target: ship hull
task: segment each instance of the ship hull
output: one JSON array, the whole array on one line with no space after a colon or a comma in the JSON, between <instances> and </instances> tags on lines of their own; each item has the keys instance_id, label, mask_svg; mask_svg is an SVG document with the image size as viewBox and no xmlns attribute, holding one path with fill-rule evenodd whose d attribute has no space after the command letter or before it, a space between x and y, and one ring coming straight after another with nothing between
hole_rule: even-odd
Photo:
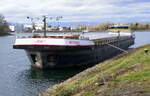
<instances>
[{"instance_id":1,"label":"ship hull","mask_svg":"<svg viewBox=\"0 0 150 96\"><path fill-rule=\"evenodd\" d=\"M121 53L121 51L108 45L109 44L100 44L100 45L82 46L52 46L44 45L46 46L40 45L42 46L36 45L29 45L23 46L25 45L17 46L19 45L14 45L14 48L19 49L25 49L28 56L31 62L33 67L44 69L42 68L55 68L70 67L87 66L91 66L105 60L114 56L120 53ZM134 44L134 38L129 38L125 40L120 40L113 42L108 43L115 46L116 46L123 49L128 49L128 47Z\"/></svg>"}]
</instances>

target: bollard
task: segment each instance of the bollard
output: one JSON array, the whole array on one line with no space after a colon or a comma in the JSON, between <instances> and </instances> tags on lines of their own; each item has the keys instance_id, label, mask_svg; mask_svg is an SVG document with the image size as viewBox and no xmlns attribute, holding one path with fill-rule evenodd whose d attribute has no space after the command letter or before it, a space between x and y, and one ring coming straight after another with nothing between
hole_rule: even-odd
<instances>
[{"instance_id":1,"label":"bollard","mask_svg":"<svg viewBox=\"0 0 150 96\"><path fill-rule=\"evenodd\" d=\"M149 50L148 49L144 49L145 54L148 54Z\"/></svg>"}]
</instances>

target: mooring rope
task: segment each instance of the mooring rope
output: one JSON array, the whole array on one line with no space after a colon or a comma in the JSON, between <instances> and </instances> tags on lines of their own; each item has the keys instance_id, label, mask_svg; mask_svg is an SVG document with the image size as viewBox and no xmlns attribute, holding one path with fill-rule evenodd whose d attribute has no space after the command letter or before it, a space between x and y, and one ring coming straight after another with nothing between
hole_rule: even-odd
<instances>
[{"instance_id":1,"label":"mooring rope","mask_svg":"<svg viewBox=\"0 0 150 96\"><path fill-rule=\"evenodd\" d=\"M123 49L118 47L108 43L106 44L112 47L120 50L126 53L127 53L129 52Z\"/></svg>"}]
</instances>

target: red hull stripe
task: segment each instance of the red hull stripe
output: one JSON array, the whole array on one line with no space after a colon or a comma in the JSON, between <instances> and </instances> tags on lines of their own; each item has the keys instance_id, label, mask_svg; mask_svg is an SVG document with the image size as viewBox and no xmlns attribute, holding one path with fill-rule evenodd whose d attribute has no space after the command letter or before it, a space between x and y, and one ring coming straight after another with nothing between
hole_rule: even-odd
<instances>
[{"instance_id":1,"label":"red hull stripe","mask_svg":"<svg viewBox=\"0 0 150 96\"><path fill-rule=\"evenodd\" d=\"M15 44L15 46L33 46L31 45L35 46L33 45L37 46L35 45L41 46L39 45L52 46L94 46L92 45L57 45L45 44Z\"/></svg>"}]
</instances>

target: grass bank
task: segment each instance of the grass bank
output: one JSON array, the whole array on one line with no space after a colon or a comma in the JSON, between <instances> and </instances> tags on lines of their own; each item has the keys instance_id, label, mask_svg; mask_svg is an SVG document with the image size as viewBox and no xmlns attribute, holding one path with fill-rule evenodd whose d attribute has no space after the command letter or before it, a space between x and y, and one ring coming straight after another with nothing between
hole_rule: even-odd
<instances>
[{"instance_id":1,"label":"grass bank","mask_svg":"<svg viewBox=\"0 0 150 96\"><path fill-rule=\"evenodd\" d=\"M40 94L39 96L150 96L150 48L150 44L149 44L133 50L131 51L127 54L123 54L116 57L112 59L106 61L93 67L86 70L67 80L59 84L54 85L51 89L50 87L46 92ZM148 53L145 53L144 49L148 49L149 51Z\"/></svg>"}]
</instances>

